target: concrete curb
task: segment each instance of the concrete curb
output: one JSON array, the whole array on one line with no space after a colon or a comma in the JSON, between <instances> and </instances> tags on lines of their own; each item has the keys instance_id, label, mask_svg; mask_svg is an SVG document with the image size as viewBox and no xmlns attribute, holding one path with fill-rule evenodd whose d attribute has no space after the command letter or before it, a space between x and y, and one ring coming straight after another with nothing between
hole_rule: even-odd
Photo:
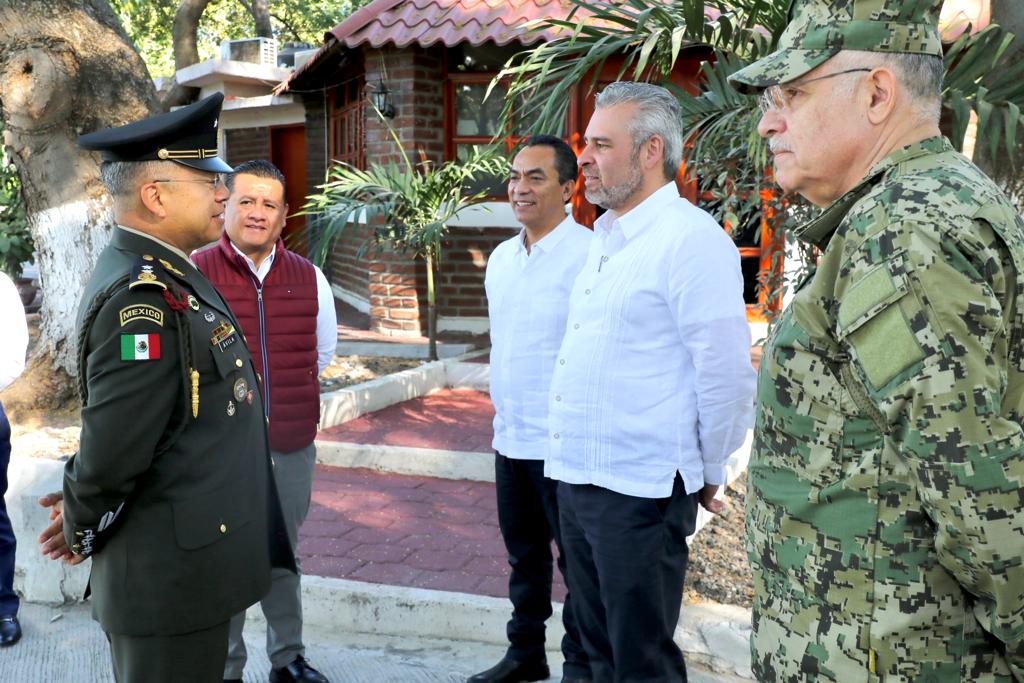
<instances>
[{"instance_id":1,"label":"concrete curb","mask_svg":"<svg viewBox=\"0 0 1024 683\"><path fill-rule=\"evenodd\" d=\"M494 482L494 455L490 452L459 452L444 450L394 446L360 444L322 440L316 440L317 463L333 466L353 468L365 468L381 472L459 480Z\"/></svg>"},{"instance_id":2,"label":"concrete curb","mask_svg":"<svg viewBox=\"0 0 1024 683\"><path fill-rule=\"evenodd\" d=\"M329 392L321 395L321 410L320 429L325 429L354 419L366 413L375 411L400 402L423 396L446 386L446 372L444 362L434 361L414 368L382 377L378 379Z\"/></svg>"},{"instance_id":3,"label":"concrete curb","mask_svg":"<svg viewBox=\"0 0 1024 683\"><path fill-rule=\"evenodd\" d=\"M510 603L504 599L441 591L373 584L340 579L304 576L302 582L304 623L312 628L324 628L382 635L437 638L501 645L506 644L506 624L511 612ZM717 672L752 680L749 663L750 612L741 608L708 603L684 604L675 637L688 661ZM561 621L561 604L555 603L553 617L547 621L547 641L549 649L557 650L564 631ZM263 621L262 612L257 606L248 611L248 619Z\"/></svg>"},{"instance_id":4,"label":"concrete curb","mask_svg":"<svg viewBox=\"0 0 1024 683\"><path fill-rule=\"evenodd\" d=\"M83 598L90 570L90 561L73 567L41 555L36 539L49 522L48 510L38 505L37 499L46 494L61 490L63 478L63 461L12 455L8 469L7 507L17 541L14 584L14 589L27 601L56 604L79 601Z\"/></svg>"}]
</instances>

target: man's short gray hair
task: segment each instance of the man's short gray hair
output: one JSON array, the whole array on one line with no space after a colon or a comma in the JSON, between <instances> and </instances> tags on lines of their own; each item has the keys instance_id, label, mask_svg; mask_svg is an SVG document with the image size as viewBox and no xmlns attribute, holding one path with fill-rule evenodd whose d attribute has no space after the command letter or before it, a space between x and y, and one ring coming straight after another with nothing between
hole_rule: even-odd
<instances>
[{"instance_id":1,"label":"man's short gray hair","mask_svg":"<svg viewBox=\"0 0 1024 683\"><path fill-rule=\"evenodd\" d=\"M683 144L681 110L677 99L665 88L647 83L635 82L617 82L609 85L596 96L596 107L605 108L624 103L636 103L636 114L626 125L635 149L639 147L654 135L660 136L664 142L663 171L666 180L674 180L681 165Z\"/></svg>"},{"instance_id":2,"label":"man's short gray hair","mask_svg":"<svg viewBox=\"0 0 1024 683\"><path fill-rule=\"evenodd\" d=\"M100 167L100 176L109 193L115 198L125 198L134 195L138 187L142 184L143 180L157 179L160 173L161 164L168 162L152 161L150 162L103 162Z\"/></svg>"},{"instance_id":3,"label":"man's short gray hair","mask_svg":"<svg viewBox=\"0 0 1024 683\"><path fill-rule=\"evenodd\" d=\"M906 53L889 53L854 50L844 50L837 55L843 67L861 66L875 68L885 66L894 72L900 84L910 97L912 107L919 122L926 123L938 123L941 113L941 95L945 71L944 59L935 55Z\"/></svg>"}]
</instances>

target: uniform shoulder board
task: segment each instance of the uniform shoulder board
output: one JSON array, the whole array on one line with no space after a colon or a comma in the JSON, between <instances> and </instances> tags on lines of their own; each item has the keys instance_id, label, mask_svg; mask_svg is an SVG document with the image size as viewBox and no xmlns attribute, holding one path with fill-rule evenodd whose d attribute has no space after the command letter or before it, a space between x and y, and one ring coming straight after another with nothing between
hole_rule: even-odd
<instances>
[{"instance_id":1,"label":"uniform shoulder board","mask_svg":"<svg viewBox=\"0 0 1024 683\"><path fill-rule=\"evenodd\" d=\"M133 266L130 276L128 285L129 289L133 289L137 287L148 286L157 287L166 290L167 286L165 281L167 276L159 262L152 255L144 255L139 257Z\"/></svg>"}]
</instances>

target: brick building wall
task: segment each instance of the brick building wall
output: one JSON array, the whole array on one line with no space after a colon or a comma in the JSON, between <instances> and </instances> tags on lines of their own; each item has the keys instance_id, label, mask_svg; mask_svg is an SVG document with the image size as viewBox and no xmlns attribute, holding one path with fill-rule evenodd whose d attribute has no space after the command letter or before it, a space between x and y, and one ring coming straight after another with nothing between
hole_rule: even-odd
<instances>
[{"instance_id":1,"label":"brick building wall","mask_svg":"<svg viewBox=\"0 0 1024 683\"><path fill-rule=\"evenodd\" d=\"M445 318L460 317L478 318L487 316L487 307L484 278L487 259L498 244L517 233L518 229L460 227L451 229L450 238L444 243L441 283L438 299L439 314Z\"/></svg>"},{"instance_id":2,"label":"brick building wall","mask_svg":"<svg viewBox=\"0 0 1024 683\"><path fill-rule=\"evenodd\" d=\"M255 159L269 159L271 155L270 146L270 133L267 127L232 129L225 131L225 151L227 163L232 166L236 166L243 162Z\"/></svg>"}]
</instances>

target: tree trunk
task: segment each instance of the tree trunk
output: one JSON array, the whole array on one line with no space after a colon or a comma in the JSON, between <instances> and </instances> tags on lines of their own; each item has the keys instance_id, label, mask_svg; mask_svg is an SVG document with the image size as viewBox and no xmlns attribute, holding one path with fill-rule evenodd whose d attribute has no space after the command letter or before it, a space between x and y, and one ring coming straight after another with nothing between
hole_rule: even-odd
<instances>
[{"instance_id":1,"label":"tree trunk","mask_svg":"<svg viewBox=\"0 0 1024 683\"><path fill-rule=\"evenodd\" d=\"M433 248L429 247L425 256L427 275L428 319L428 350L429 360L433 361L438 360L437 345L437 316L435 282L434 272L436 260L433 256Z\"/></svg>"},{"instance_id":2,"label":"tree trunk","mask_svg":"<svg viewBox=\"0 0 1024 683\"><path fill-rule=\"evenodd\" d=\"M255 27L255 36L262 37L273 38L273 32L268 4L268 0L252 0L250 10L253 16Z\"/></svg>"},{"instance_id":3,"label":"tree trunk","mask_svg":"<svg viewBox=\"0 0 1024 683\"><path fill-rule=\"evenodd\" d=\"M199 62L199 57L197 44L199 19L212 0L182 0L176 12L172 26L172 41L174 53L174 64L175 72ZM161 107L165 112L174 107L188 104L195 100L200 89L180 85L175 80L161 102Z\"/></svg>"},{"instance_id":4,"label":"tree trunk","mask_svg":"<svg viewBox=\"0 0 1024 683\"><path fill-rule=\"evenodd\" d=\"M4 126L3 142L17 168L22 185L28 225L36 244L43 291L40 336L30 365L41 379L50 380L56 372L56 384L38 385L31 370L20 382L30 382L39 406L59 404L73 395L71 378L77 373L77 345L75 327L78 299L103 247L107 244L113 223L108 195L98 176L98 157L76 147L77 135L143 118L156 110L156 93L145 66L106 0L0 0L0 113Z\"/></svg>"}]
</instances>

